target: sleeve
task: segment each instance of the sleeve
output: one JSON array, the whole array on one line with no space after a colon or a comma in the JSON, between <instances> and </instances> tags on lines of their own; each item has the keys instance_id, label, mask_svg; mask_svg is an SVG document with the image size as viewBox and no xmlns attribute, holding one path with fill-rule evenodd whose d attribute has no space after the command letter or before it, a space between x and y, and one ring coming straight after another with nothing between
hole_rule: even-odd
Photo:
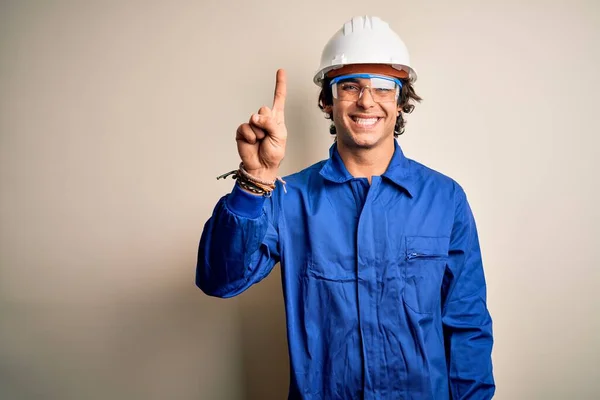
<instances>
[{"instance_id":1,"label":"sleeve","mask_svg":"<svg viewBox=\"0 0 600 400\"><path fill-rule=\"evenodd\" d=\"M247 193L236 184L231 193L221 198L215 207L211 216L204 226L199 245L196 273L196 285L207 295L226 298L238 295L267 276L279 260L278 243L278 232L274 225L277 215L273 207L274 197L267 198Z\"/></svg>"},{"instance_id":2,"label":"sleeve","mask_svg":"<svg viewBox=\"0 0 600 400\"><path fill-rule=\"evenodd\" d=\"M476 225L464 191L458 186L455 204L455 218L450 240L449 260L444 280L442 318L448 367L450 390L453 400L466 399L491 399L495 391L491 356L493 344L492 321L486 302L486 285Z\"/></svg>"}]
</instances>

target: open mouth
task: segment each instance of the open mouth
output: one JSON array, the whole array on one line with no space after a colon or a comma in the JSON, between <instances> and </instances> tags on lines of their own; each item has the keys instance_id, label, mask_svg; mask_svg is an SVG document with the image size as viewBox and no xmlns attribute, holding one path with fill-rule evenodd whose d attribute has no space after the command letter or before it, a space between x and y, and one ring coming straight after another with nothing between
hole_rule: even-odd
<instances>
[{"instance_id":1,"label":"open mouth","mask_svg":"<svg viewBox=\"0 0 600 400\"><path fill-rule=\"evenodd\" d=\"M375 126L382 118L378 117L371 117L367 118L363 117L352 116L351 118L355 125L361 128L371 128Z\"/></svg>"}]
</instances>

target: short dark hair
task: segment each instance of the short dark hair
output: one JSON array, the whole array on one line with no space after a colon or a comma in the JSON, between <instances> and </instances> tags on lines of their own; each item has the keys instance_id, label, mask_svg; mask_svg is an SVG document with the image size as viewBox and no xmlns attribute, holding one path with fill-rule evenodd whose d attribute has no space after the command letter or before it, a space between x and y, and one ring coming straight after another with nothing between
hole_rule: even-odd
<instances>
[{"instance_id":1,"label":"short dark hair","mask_svg":"<svg viewBox=\"0 0 600 400\"><path fill-rule=\"evenodd\" d=\"M403 116L403 113L411 113L415 107L414 102L419 102L423 99L416 93L413 84L407 79L402 79L401 77L402 86L398 100L398 106L401 107L401 112L397 118L394 130L394 137L398 137L399 135L403 134L406 122ZM322 84L322 88L319 95L318 102L318 107L326 114L325 118L333 121L333 116L331 112L325 112L325 107L333 105L333 97L330 84L331 82L331 78L325 78ZM333 135L337 134L335 126L332 122L330 129L330 133Z\"/></svg>"}]
</instances>

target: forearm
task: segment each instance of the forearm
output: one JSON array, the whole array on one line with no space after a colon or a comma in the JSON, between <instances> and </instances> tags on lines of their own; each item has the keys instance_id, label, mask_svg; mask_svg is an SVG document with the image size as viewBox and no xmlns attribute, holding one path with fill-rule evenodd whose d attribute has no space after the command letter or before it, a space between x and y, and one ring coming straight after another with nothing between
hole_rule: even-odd
<instances>
[{"instance_id":1,"label":"forearm","mask_svg":"<svg viewBox=\"0 0 600 400\"><path fill-rule=\"evenodd\" d=\"M446 306L444 313L444 333L448 357L448 369L451 391L453 400L468 399L487 400L493 397L495 390L491 354L493 345L492 322L484 300L480 295L476 293L473 297L453 301Z\"/></svg>"},{"instance_id":2,"label":"forearm","mask_svg":"<svg viewBox=\"0 0 600 400\"><path fill-rule=\"evenodd\" d=\"M220 297L229 297L237 295L268 274L278 259L275 249L277 240L275 233L268 216L263 209L265 198L244 192L237 186L231 194L222 198L216 206L210 219L206 222L199 245L196 279L197 286L207 294Z\"/></svg>"}]
</instances>

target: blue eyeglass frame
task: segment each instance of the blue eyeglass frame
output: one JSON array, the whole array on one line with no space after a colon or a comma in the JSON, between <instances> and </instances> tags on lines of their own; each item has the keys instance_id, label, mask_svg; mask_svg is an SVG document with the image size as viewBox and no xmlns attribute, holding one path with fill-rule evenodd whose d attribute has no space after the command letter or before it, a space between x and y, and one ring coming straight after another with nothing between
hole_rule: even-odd
<instances>
[{"instance_id":1,"label":"blue eyeglass frame","mask_svg":"<svg viewBox=\"0 0 600 400\"><path fill-rule=\"evenodd\" d=\"M354 74L342 75L334 78L331 80L330 87L342 80L354 78L360 78L365 79L378 78L394 82L399 85L400 90L403 85L399 79L392 77L384 75L373 74L365 73L356 73Z\"/></svg>"}]
</instances>

